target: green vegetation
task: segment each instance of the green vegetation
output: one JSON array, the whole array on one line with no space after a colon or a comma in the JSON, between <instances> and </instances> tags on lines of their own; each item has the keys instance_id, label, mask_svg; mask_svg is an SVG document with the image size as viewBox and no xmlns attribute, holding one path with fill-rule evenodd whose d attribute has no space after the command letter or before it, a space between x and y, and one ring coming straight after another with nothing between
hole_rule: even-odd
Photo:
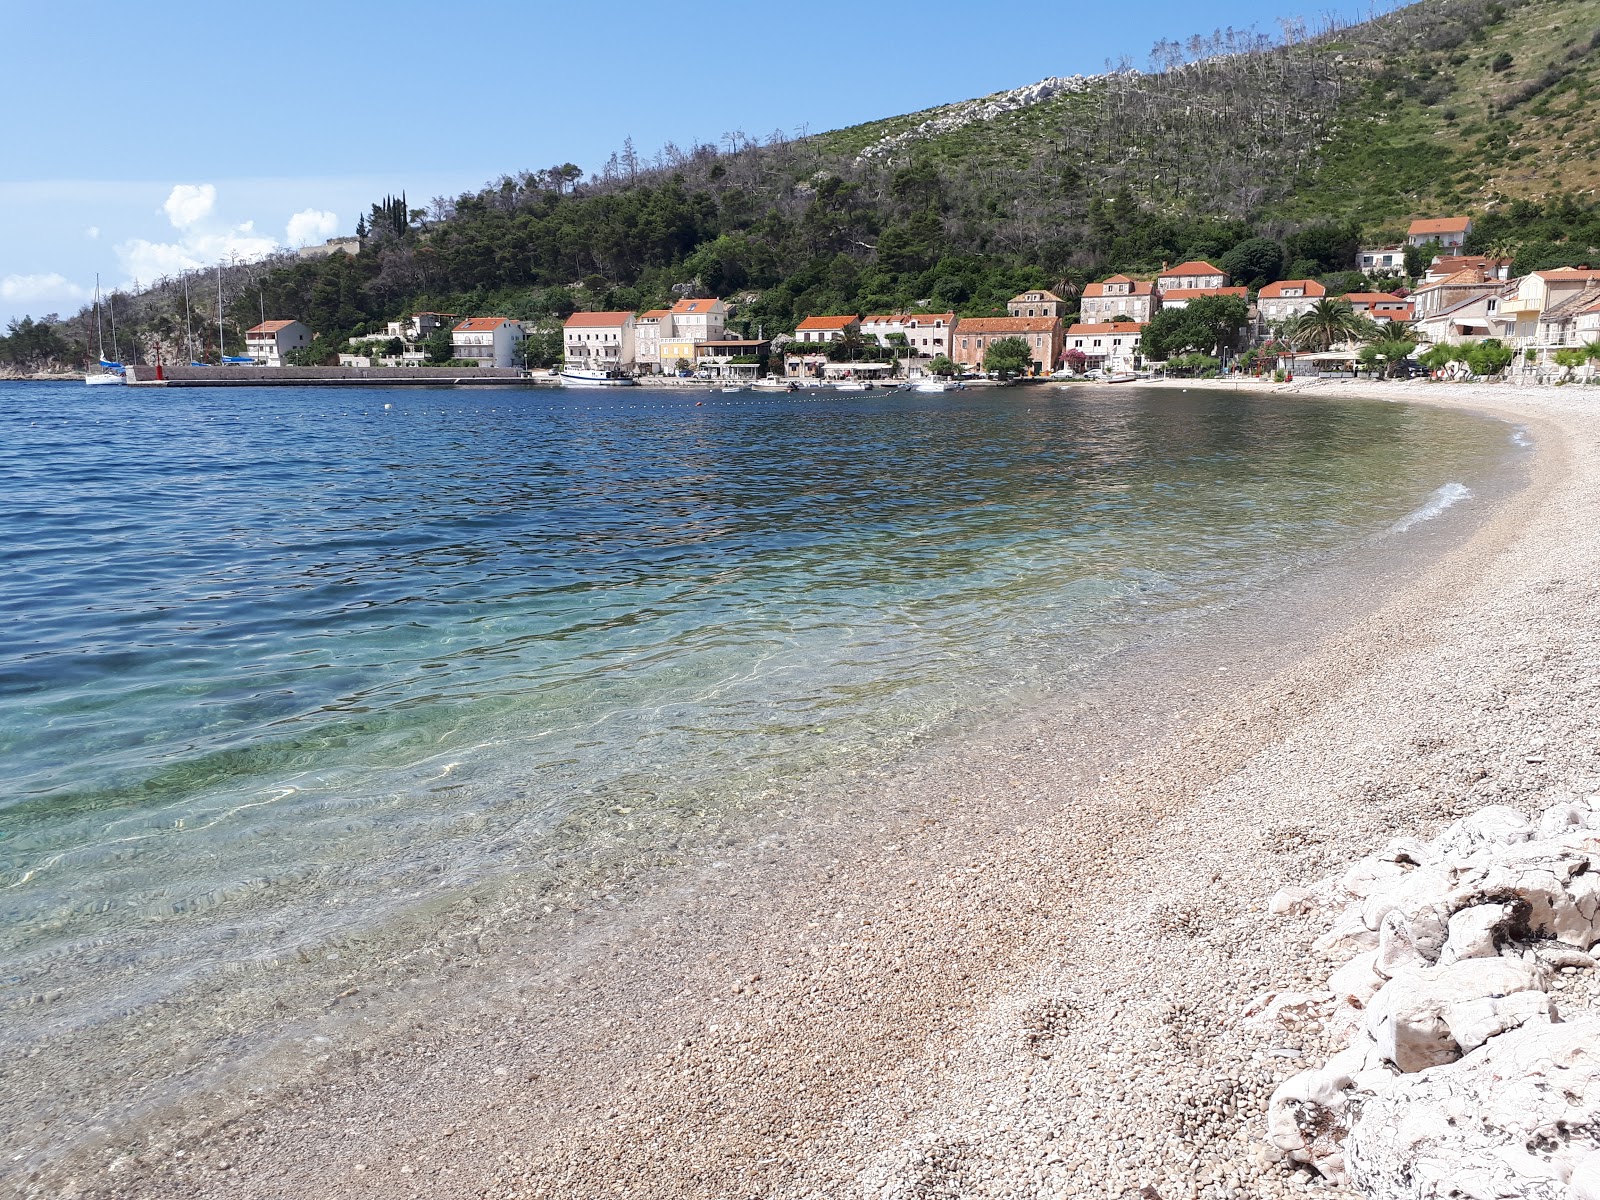
<instances>
[{"instance_id":1,"label":"green vegetation","mask_svg":"<svg viewBox=\"0 0 1600 1200\"><path fill-rule=\"evenodd\" d=\"M1003 379L1012 379L1029 373L1033 366L1033 355L1027 341L1020 337L1008 337L993 340L985 350L984 370Z\"/></svg>"},{"instance_id":2,"label":"green vegetation","mask_svg":"<svg viewBox=\"0 0 1600 1200\"><path fill-rule=\"evenodd\" d=\"M52 318L37 321L25 316L20 321L14 320L8 323L6 335L0 337L0 364L28 370L40 370L50 366L64 366L81 362L86 349L64 337L58 322Z\"/></svg>"},{"instance_id":3,"label":"green vegetation","mask_svg":"<svg viewBox=\"0 0 1600 1200\"><path fill-rule=\"evenodd\" d=\"M1248 305L1243 298L1235 296L1207 297L1191 300L1185 307L1163 309L1147 324L1141 347L1146 356L1157 361L1176 359L1188 353L1211 355L1238 348L1248 316Z\"/></svg>"}]
</instances>

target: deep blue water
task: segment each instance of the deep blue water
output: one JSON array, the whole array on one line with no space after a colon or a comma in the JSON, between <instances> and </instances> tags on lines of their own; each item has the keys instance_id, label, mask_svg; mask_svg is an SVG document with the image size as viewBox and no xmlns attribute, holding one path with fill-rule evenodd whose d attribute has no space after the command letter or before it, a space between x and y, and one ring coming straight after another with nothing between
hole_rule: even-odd
<instances>
[{"instance_id":1,"label":"deep blue water","mask_svg":"<svg viewBox=\"0 0 1600 1200\"><path fill-rule=\"evenodd\" d=\"M68 1022L129 1010L223 964L316 940L457 884L540 868L559 826L567 855L589 815L682 810L686 828L741 796L842 762L879 760L921 737L1044 694L1142 632L1221 605L1392 529L1453 483L1469 489L1506 454L1506 429L1474 418L1385 403L1333 403L1123 388L1019 389L938 397L431 390L150 390L0 383L0 960L7 963L0 1006L52 979L66 989Z\"/></svg>"}]
</instances>

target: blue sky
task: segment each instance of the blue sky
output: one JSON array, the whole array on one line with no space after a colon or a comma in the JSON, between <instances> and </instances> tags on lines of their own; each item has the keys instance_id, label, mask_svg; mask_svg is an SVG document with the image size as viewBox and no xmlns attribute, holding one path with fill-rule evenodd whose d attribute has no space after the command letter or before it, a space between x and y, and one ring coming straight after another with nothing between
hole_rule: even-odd
<instances>
[{"instance_id":1,"label":"blue sky","mask_svg":"<svg viewBox=\"0 0 1600 1200\"><path fill-rule=\"evenodd\" d=\"M89 296L97 270L105 287L129 285L180 269L352 232L357 215L385 193L404 190L413 204L475 187L500 174L567 161L595 169L629 137L646 156L666 142L716 141L723 132L820 131L1015 87L1049 75L1092 74L1125 54L1143 68L1153 41L1230 26L1276 31L1280 16L1364 15L1373 0L1126 0L1112 5L1071 0L1013 0L1003 7L946 0L901 4L728 5L680 12L658 3L452 5L395 0L380 4L275 0L268 4L29 4L0 0L9 53L0 80L0 110L9 114L0 163L0 322L27 313L72 312ZM974 11L985 14L993 37L970 38Z\"/></svg>"}]
</instances>

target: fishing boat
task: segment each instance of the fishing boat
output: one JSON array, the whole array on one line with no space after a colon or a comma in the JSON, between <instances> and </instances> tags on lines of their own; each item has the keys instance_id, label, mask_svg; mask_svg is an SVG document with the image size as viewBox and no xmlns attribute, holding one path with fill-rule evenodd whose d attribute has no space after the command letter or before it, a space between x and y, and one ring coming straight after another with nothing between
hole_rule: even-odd
<instances>
[{"instance_id":1,"label":"fishing boat","mask_svg":"<svg viewBox=\"0 0 1600 1200\"><path fill-rule=\"evenodd\" d=\"M103 330L99 282L97 273L95 291L95 304L98 346L99 351L98 370L87 372L84 383L90 386L125 383L125 367L119 362L105 360L104 352Z\"/></svg>"},{"instance_id":2,"label":"fishing boat","mask_svg":"<svg viewBox=\"0 0 1600 1200\"><path fill-rule=\"evenodd\" d=\"M614 371L609 371L594 369L568 368L561 371L558 378L563 387L590 388L637 386L637 379Z\"/></svg>"}]
</instances>

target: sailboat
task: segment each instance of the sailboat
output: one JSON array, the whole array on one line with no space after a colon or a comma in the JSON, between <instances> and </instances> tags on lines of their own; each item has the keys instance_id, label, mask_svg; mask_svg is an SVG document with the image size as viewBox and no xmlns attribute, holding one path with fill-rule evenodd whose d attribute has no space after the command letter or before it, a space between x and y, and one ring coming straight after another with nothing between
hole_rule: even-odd
<instances>
[{"instance_id":1,"label":"sailboat","mask_svg":"<svg viewBox=\"0 0 1600 1200\"><path fill-rule=\"evenodd\" d=\"M123 365L117 362L105 360L104 355L103 330L98 273L96 277L95 300L99 357L98 370L87 373L85 377L85 385L97 385L120 384L125 382Z\"/></svg>"}]
</instances>

